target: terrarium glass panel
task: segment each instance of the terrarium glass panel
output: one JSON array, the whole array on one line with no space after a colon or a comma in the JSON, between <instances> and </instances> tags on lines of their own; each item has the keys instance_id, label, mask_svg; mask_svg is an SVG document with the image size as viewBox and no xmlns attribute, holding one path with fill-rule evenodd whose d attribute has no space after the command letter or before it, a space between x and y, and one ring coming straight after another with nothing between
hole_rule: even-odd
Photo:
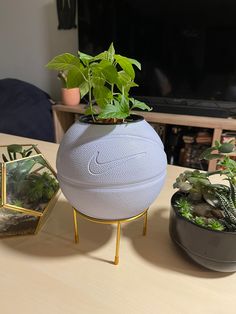
<instances>
[{"instance_id":1,"label":"terrarium glass panel","mask_svg":"<svg viewBox=\"0 0 236 314\"><path fill-rule=\"evenodd\" d=\"M36 233L44 223L51 211L59 193L59 185L54 171L39 150L35 144L25 145L12 144L8 146L0 146L0 230L0 237L16 235L31 234Z\"/></svg>"},{"instance_id":2,"label":"terrarium glass panel","mask_svg":"<svg viewBox=\"0 0 236 314\"><path fill-rule=\"evenodd\" d=\"M17 235L34 234L38 224L40 218L38 217L29 215L22 212L3 207L1 208L0 209L0 237L4 237L8 236Z\"/></svg>"},{"instance_id":3,"label":"terrarium glass panel","mask_svg":"<svg viewBox=\"0 0 236 314\"><path fill-rule=\"evenodd\" d=\"M40 155L32 156L17 160L11 161L6 163L6 204L42 213L59 188L58 182L55 177L44 158Z\"/></svg>"}]
</instances>

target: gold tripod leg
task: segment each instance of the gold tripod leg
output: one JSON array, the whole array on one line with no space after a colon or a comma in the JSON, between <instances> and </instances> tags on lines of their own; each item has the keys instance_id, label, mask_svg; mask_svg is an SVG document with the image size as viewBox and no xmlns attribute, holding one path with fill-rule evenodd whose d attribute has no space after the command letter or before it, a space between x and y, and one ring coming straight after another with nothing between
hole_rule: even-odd
<instances>
[{"instance_id":1,"label":"gold tripod leg","mask_svg":"<svg viewBox=\"0 0 236 314\"><path fill-rule=\"evenodd\" d=\"M119 261L119 253L120 241L121 225L120 221L118 221L117 225L117 229L116 244L116 253L114 263L116 265L118 265Z\"/></svg>"},{"instance_id":2,"label":"gold tripod leg","mask_svg":"<svg viewBox=\"0 0 236 314\"><path fill-rule=\"evenodd\" d=\"M78 227L77 216L77 212L75 208L73 208L74 225L74 237L75 243L78 243L79 241Z\"/></svg>"},{"instance_id":3,"label":"gold tripod leg","mask_svg":"<svg viewBox=\"0 0 236 314\"><path fill-rule=\"evenodd\" d=\"M143 236L145 236L147 232L147 220L148 210L147 210L144 216L144 220L143 231Z\"/></svg>"}]
</instances>

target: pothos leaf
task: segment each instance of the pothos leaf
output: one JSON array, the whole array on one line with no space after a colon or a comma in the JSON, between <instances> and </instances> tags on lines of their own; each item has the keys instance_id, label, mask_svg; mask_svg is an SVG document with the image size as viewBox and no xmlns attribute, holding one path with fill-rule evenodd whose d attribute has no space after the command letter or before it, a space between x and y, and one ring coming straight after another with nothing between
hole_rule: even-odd
<instances>
[{"instance_id":1,"label":"pothos leaf","mask_svg":"<svg viewBox=\"0 0 236 314\"><path fill-rule=\"evenodd\" d=\"M129 58L119 55L115 54L117 55L114 56L116 61L125 72L129 75L132 80L134 80L135 76L135 73L131 62Z\"/></svg>"},{"instance_id":2,"label":"pothos leaf","mask_svg":"<svg viewBox=\"0 0 236 314\"><path fill-rule=\"evenodd\" d=\"M92 61L95 59L91 56L82 52L78 52L80 60L86 65L87 65Z\"/></svg>"},{"instance_id":3,"label":"pothos leaf","mask_svg":"<svg viewBox=\"0 0 236 314\"><path fill-rule=\"evenodd\" d=\"M114 101L114 104L108 104L98 116L98 118L103 119L111 118L124 119L129 115L127 112L123 111L123 109L120 105L118 101Z\"/></svg>"},{"instance_id":4,"label":"pothos leaf","mask_svg":"<svg viewBox=\"0 0 236 314\"><path fill-rule=\"evenodd\" d=\"M107 103L111 101L113 97L111 91L105 86L99 85L93 88L93 95L95 99L97 104L102 108L104 108L107 104Z\"/></svg>"},{"instance_id":5,"label":"pothos leaf","mask_svg":"<svg viewBox=\"0 0 236 314\"><path fill-rule=\"evenodd\" d=\"M113 43L112 42L107 52L108 60L111 62L113 62L115 53L115 51Z\"/></svg>"},{"instance_id":6,"label":"pothos leaf","mask_svg":"<svg viewBox=\"0 0 236 314\"><path fill-rule=\"evenodd\" d=\"M153 109L151 108L143 102L136 100L133 98L130 99L132 103L133 104L131 108L132 110L136 108L143 110L147 110L150 111Z\"/></svg>"},{"instance_id":7,"label":"pothos leaf","mask_svg":"<svg viewBox=\"0 0 236 314\"><path fill-rule=\"evenodd\" d=\"M53 58L46 66L47 68L56 70L60 71L61 70L69 70L72 66L75 67L79 67L80 62L79 58L69 53L64 53Z\"/></svg>"},{"instance_id":8,"label":"pothos leaf","mask_svg":"<svg viewBox=\"0 0 236 314\"><path fill-rule=\"evenodd\" d=\"M140 71L141 69L141 63L134 59L130 58L128 58L130 62L136 66Z\"/></svg>"}]
</instances>

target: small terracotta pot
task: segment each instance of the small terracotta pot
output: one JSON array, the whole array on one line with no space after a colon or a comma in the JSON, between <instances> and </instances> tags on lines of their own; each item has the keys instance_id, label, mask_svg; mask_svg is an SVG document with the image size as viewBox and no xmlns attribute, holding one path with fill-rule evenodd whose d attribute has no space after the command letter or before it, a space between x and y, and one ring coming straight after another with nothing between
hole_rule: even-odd
<instances>
[{"instance_id":1,"label":"small terracotta pot","mask_svg":"<svg viewBox=\"0 0 236 314\"><path fill-rule=\"evenodd\" d=\"M62 102L64 105L73 106L77 106L80 102L80 89L77 87L75 88L66 89L68 88L62 88L61 91Z\"/></svg>"}]
</instances>

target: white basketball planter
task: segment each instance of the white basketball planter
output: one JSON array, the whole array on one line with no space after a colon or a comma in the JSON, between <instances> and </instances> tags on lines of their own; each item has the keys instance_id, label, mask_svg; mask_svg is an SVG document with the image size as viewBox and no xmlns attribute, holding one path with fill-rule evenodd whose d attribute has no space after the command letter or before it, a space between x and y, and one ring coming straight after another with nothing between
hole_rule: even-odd
<instances>
[{"instance_id":1,"label":"white basketball planter","mask_svg":"<svg viewBox=\"0 0 236 314\"><path fill-rule=\"evenodd\" d=\"M60 145L57 157L57 163L58 179L62 190L65 196L71 204L74 207L82 213L88 216L100 219L109 220L125 219L137 215L145 210L155 199L161 190L166 174L166 156L163 149L163 145L159 137L153 128L140 116L131 116L130 122L122 124L115 124L88 123L88 117L84 116L79 120L66 133Z\"/></svg>"}]
</instances>

